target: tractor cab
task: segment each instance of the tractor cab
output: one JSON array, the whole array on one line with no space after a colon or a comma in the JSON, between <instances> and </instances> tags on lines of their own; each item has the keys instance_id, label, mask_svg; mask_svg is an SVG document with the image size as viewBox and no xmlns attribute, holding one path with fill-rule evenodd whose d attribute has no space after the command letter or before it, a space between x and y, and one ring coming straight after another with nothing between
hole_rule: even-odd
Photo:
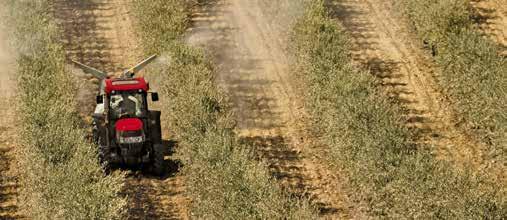
<instances>
[{"instance_id":1,"label":"tractor cab","mask_svg":"<svg viewBox=\"0 0 507 220\"><path fill-rule=\"evenodd\" d=\"M144 92L138 91L124 91L122 92L118 92L115 94L111 94L109 98L109 103L111 118L114 119L118 119L126 117L133 118L139 118L147 116L147 106L145 106L146 102L146 96Z\"/></svg>"},{"instance_id":2,"label":"tractor cab","mask_svg":"<svg viewBox=\"0 0 507 220\"><path fill-rule=\"evenodd\" d=\"M149 85L144 78L127 78L129 79L120 78L118 79L108 79L104 80L101 86L101 91L97 99L97 104L103 106L100 106L96 113L100 113L102 111L107 110L110 119L117 119L129 117L136 118L143 118L147 116L148 112L148 94L151 94L152 101L158 101L158 93L149 93Z\"/></svg>"}]
</instances>

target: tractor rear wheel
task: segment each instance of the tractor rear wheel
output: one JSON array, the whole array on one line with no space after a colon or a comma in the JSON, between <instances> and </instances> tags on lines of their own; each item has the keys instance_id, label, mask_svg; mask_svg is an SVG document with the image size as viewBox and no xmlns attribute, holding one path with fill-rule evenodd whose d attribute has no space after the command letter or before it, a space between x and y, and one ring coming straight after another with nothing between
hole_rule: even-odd
<instances>
[{"instance_id":1,"label":"tractor rear wheel","mask_svg":"<svg viewBox=\"0 0 507 220\"><path fill-rule=\"evenodd\" d=\"M164 175L165 171L166 171L166 167L164 159L164 146L161 144L155 144L154 147L154 152L152 164L152 171L154 175L160 176Z\"/></svg>"},{"instance_id":2,"label":"tractor rear wheel","mask_svg":"<svg viewBox=\"0 0 507 220\"><path fill-rule=\"evenodd\" d=\"M104 146L100 145L101 141L101 137L100 136L97 138L98 148L98 152L99 162L101 165L103 169L106 174L109 174L112 168L110 161L109 162L108 157L109 151L106 146Z\"/></svg>"}]
</instances>

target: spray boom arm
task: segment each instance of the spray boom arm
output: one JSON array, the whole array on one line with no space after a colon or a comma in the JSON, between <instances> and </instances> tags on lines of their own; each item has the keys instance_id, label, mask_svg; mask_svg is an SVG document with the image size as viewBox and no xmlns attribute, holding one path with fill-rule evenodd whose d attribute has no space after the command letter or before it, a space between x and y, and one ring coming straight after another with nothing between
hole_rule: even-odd
<instances>
[{"instance_id":1,"label":"spray boom arm","mask_svg":"<svg viewBox=\"0 0 507 220\"><path fill-rule=\"evenodd\" d=\"M89 66L86 65L76 61L72 60L72 62L81 68L84 72L92 75L97 78L97 79L102 80L108 77L106 73Z\"/></svg>"},{"instance_id":2,"label":"spray boom arm","mask_svg":"<svg viewBox=\"0 0 507 220\"><path fill-rule=\"evenodd\" d=\"M123 73L123 77L126 78L131 78L137 73L140 71L146 66L154 60L157 56L158 55L153 55L138 64L135 66L127 70Z\"/></svg>"},{"instance_id":3,"label":"spray boom arm","mask_svg":"<svg viewBox=\"0 0 507 220\"><path fill-rule=\"evenodd\" d=\"M157 55L153 55L141 62L135 66L127 70L123 73L122 78L130 78L134 77L134 75L140 71L150 63L156 59ZM108 78L106 73L76 61L72 60L72 62L82 69L84 72L92 75L96 78L100 80L104 80L104 79Z\"/></svg>"}]
</instances>

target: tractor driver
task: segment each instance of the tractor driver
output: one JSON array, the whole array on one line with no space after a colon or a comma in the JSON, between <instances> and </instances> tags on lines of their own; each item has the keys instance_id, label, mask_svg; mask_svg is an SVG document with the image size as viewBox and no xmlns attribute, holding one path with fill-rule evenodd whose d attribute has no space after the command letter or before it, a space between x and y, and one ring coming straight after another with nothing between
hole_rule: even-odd
<instances>
[{"instance_id":1,"label":"tractor driver","mask_svg":"<svg viewBox=\"0 0 507 220\"><path fill-rule=\"evenodd\" d=\"M125 115L128 116L142 117L142 98L139 94L121 93L120 94L116 94L111 96L111 100L110 105L113 113L116 118L119 118Z\"/></svg>"}]
</instances>

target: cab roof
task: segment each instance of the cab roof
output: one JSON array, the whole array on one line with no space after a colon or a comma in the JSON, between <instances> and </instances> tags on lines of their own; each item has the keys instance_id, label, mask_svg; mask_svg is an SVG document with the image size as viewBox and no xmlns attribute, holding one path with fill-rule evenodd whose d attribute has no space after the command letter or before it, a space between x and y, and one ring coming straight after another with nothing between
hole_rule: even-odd
<instances>
[{"instance_id":1,"label":"cab roof","mask_svg":"<svg viewBox=\"0 0 507 220\"><path fill-rule=\"evenodd\" d=\"M130 78L126 79L122 78L110 79L105 79L105 90L106 94L109 94L114 91L122 91L137 90L141 90L145 92L149 91L149 85L145 80L143 77L139 77L135 78Z\"/></svg>"}]
</instances>

